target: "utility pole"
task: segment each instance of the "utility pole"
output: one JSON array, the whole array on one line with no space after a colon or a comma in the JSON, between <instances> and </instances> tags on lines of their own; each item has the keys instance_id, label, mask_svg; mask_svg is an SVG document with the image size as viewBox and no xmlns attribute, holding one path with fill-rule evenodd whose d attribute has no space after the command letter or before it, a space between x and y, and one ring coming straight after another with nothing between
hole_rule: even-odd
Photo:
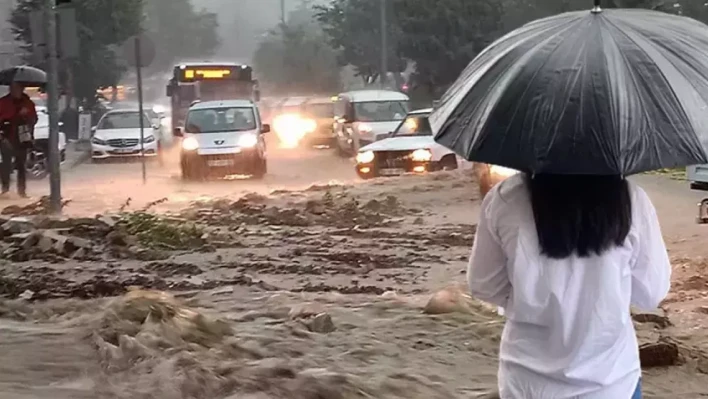
<instances>
[{"instance_id":1,"label":"utility pole","mask_svg":"<svg viewBox=\"0 0 708 399\"><path fill-rule=\"evenodd\" d=\"M380 0L381 4L381 63L380 80L381 88L384 89L386 88L388 68L388 48L387 27L387 0Z\"/></svg>"},{"instance_id":2,"label":"utility pole","mask_svg":"<svg viewBox=\"0 0 708 399\"><path fill-rule=\"evenodd\" d=\"M280 0L281 22L282 25L285 25L286 21L286 15L285 4L285 0Z\"/></svg>"},{"instance_id":3,"label":"utility pole","mask_svg":"<svg viewBox=\"0 0 708 399\"><path fill-rule=\"evenodd\" d=\"M44 7L45 29L47 64L47 83L46 87L47 97L47 108L49 119L48 164L50 184L50 212L55 213L60 213L62 209L60 169L58 142L59 117L58 102L59 95L58 78L57 33L56 3L55 0L45 0Z\"/></svg>"}]
</instances>

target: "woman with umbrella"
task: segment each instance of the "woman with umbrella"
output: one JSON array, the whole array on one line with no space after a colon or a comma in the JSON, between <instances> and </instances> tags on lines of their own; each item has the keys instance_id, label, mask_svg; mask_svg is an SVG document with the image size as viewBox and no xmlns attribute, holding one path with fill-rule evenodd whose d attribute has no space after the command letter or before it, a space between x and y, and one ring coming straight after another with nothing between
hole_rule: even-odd
<instances>
[{"instance_id":1,"label":"woman with umbrella","mask_svg":"<svg viewBox=\"0 0 708 399\"><path fill-rule=\"evenodd\" d=\"M500 165L522 171L494 187L484 200L468 270L468 280L472 293L478 298L504 308L506 322L500 345L499 386L501 399L628 399L641 397L641 372L637 340L629 306L654 310L669 292L671 268L655 209L646 193L625 176L654 169L708 163L708 32L708 27L692 19L645 10L602 10L597 3L591 12L573 12L533 22L499 39L476 58L446 94L430 119L437 140L471 161Z\"/></svg>"},{"instance_id":2,"label":"woman with umbrella","mask_svg":"<svg viewBox=\"0 0 708 399\"><path fill-rule=\"evenodd\" d=\"M46 73L33 67L21 66L0 71L0 85L10 85L10 93L0 99L0 128L2 128L2 135L0 139L0 153L2 157L2 164L0 168L0 176L2 184L2 194L8 193L10 186L10 178L13 168L17 170L17 180L18 194L22 197L26 197L26 172L25 163L27 156L27 150L33 146L33 130L37 120L37 115L35 105L31 99L24 93L25 86L36 86L46 84Z\"/></svg>"}]
</instances>

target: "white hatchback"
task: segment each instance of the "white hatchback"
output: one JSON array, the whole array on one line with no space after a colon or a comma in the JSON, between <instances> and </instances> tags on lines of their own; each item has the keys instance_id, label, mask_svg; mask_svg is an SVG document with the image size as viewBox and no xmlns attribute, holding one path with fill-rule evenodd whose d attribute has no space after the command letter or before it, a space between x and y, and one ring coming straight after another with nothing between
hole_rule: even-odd
<instances>
[{"instance_id":1,"label":"white hatchback","mask_svg":"<svg viewBox=\"0 0 708 399\"><path fill-rule=\"evenodd\" d=\"M270 132L270 126L261 122L257 106L251 100L229 100L219 101L198 102L191 106L187 114L184 129L176 128L173 136L182 138L181 144L180 163L183 180L202 179L216 173L222 176L231 175L249 175L257 179L263 178L267 172L266 144L263 134Z\"/></svg>"}]
</instances>

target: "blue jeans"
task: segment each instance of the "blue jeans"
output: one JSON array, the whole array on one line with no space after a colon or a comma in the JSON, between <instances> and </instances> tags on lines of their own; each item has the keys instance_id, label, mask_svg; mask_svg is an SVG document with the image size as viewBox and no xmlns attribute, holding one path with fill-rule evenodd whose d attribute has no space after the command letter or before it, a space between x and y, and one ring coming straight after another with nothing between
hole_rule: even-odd
<instances>
[{"instance_id":1,"label":"blue jeans","mask_svg":"<svg viewBox=\"0 0 708 399\"><path fill-rule=\"evenodd\" d=\"M632 399L642 399L641 384L641 377L638 382L637 387L634 393L631 398Z\"/></svg>"}]
</instances>

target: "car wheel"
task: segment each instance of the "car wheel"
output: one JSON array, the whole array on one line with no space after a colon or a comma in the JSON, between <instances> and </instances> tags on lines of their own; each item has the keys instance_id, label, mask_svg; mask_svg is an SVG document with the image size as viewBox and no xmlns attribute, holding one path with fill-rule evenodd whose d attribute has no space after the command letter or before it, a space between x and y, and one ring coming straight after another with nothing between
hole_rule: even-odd
<instances>
[{"instance_id":1,"label":"car wheel","mask_svg":"<svg viewBox=\"0 0 708 399\"><path fill-rule=\"evenodd\" d=\"M259 163L255 168L254 172L251 176L255 179L263 179L267 173L267 160L265 159L261 159Z\"/></svg>"},{"instance_id":2,"label":"car wheel","mask_svg":"<svg viewBox=\"0 0 708 399\"><path fill-rule=\"evenodd\" d=\"M197 172L194 167L185 165L183 162L181 165L181 176L183 181L194 181L201 177L201 174L197 173Z\"/></svg>"},{"instance_id":3,"label":"car wheel","mask_svg":"<svg viewBox=\"0 0 708 399\"><path fill-rule=\"evenodd\" d=\"M338 140L337 139L336 146L337 155L343 158L348 158L350 157L348 151L342 148L341 144L342 143Z\"/></svg>"},{"instance_id":4,"label":"car wheel","mask_svg":"<svg viewBox=\"0 0 708 399\"><path fill-rule=\"evenodd\" d=\"M454 170L458 168L457 160L454 154L449 154L445 156L439 161L439 170Z\"/></svg>"}]
</instances>

